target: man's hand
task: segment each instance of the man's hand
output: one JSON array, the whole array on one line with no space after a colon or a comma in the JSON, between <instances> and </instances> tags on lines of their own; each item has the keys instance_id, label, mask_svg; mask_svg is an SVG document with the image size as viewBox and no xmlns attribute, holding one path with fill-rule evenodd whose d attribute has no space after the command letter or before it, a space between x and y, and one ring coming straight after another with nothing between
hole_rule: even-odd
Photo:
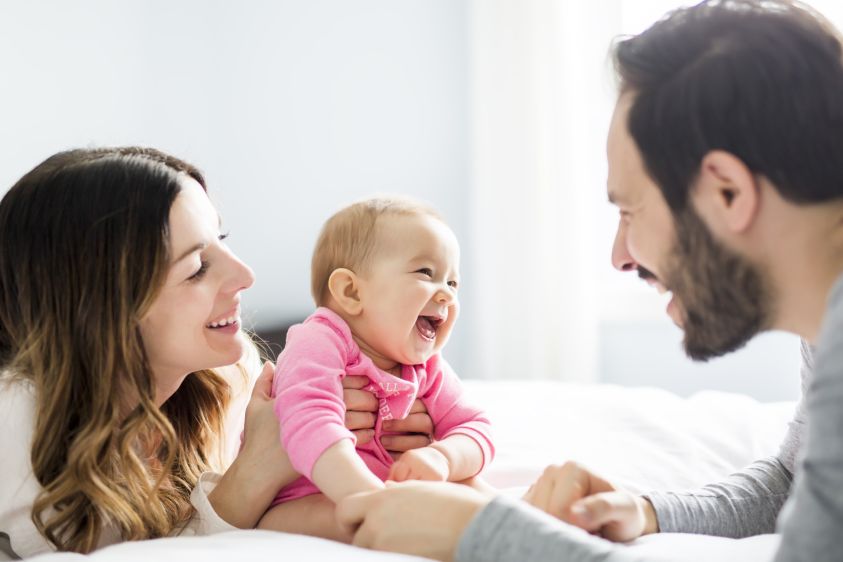
<instances>
[{"instance_id":1,"label":"man's hand","mask_svg":"<svg viewBox=\"0 0 843 562\"><path fill-rule=\"evenodd\" d=\"M613 541L625 542L646 534L659 532L654 508L646 499L627 492L617 490L613 485L574 462L568 462L562 465L550 465L542 475L528 490L523 499L534 506L561 520Z\"/></svg>"},{"instance_id":2,"label":"man's hand","mask_svg":"<svg viewBox=\"0 0 843 562\"><path fill-rule=\"evenodd\" d=\"M440 481L447 481L450 475L450 463L447 457L440 451L432 447L424 447L405 452L390 468L388 480L399 482L409 480Z\"/></svg>"},{"instance_id":3,"label":"man's hand","mask_svg":"<svg viewBox=\"0 0 843 562\"><path fill-rule=\"evenodd\" d=\"M356 435L359 444L364 444L373 440L376 415L379 406L378 401L372 393L361 390L369 384L369 379L364 376L345 376L343 380L343 397L346 407L346 427ZM383 429L388 432L407 433L407 435L386 435L381 438L382 445L397 459L403 452L427 446L432 442L433 424L424 404L416 399L408 416L401 420L391 420L384 422Z\"/></svg>"},{"instance_id":4,"label":"man's hand","mask_svg":"<svg viewBox=\"0 0 843 562\"><path fill-rule=\"evenodd\" d=\"M339 502L336 513L339 523L354 532L353 544L365 548L415 555L447 562L452 560L461 537L470 520L492 499L468 486L449 483L413 481L400 483L386 482L387 489L353 495Z\"/></svg>"}]
</instances>

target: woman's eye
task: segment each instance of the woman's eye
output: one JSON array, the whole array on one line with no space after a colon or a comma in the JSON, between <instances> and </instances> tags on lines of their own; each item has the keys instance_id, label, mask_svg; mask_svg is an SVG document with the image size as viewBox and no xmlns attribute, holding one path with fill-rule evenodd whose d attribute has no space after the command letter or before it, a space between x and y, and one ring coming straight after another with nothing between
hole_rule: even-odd
<instances>
[{"instance_id":1,"label":"woman's eye","mask_svg":"<svg viewBox=\"0 0 843 562\"><path fill-rule=\"evenodd\" d=\"M433 273L431 269L429 268L422 268L418 270L415 272L432 278L433 277Z\"/></svg>"},{"instance_id":2,"label":"woman's eye","mask_svg":"<svg viewBox=\"0 0 843 562\"><path fill-rule=\"evenodd\" d=\"M204 276L207 271L209 267L209 261L201 260L199 269L195 273L188 278L188 280L193 281L198 281Z\"/></svg>"}]
</instances>

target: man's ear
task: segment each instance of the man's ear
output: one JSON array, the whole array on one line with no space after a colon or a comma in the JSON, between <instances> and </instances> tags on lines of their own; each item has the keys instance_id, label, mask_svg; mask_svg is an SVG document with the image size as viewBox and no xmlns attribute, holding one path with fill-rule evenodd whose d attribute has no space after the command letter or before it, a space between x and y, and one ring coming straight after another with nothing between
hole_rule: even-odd
<instances>
[{"instance_id":1,"label":"man's ear","mask_svg":"<svg viewBox=\"0 0 843 562\"><path fill-rule=\"evenodd\" d=\"M751 227L760 209L760 195L758 183L755 177L744 162L729 152L718 150L713 150L706 154L701 163L699 176L693 191L693 199L700 215L704 217L711 227L733 233L742 233Z\"/></svg>"},{"instance_id":2,"label":"man's ear","mask_svg":"<svg viewBox=\"0 0 843 562\"><path fill-rule=\"evenodd\" d=\"M331 273L328 282L328 288L333 301L346 313L351 316L356 316L362 312L362 303L359 293L359 282L358 278L354 272L345 268L338 268Z\"/></svg>"}]
</instances>

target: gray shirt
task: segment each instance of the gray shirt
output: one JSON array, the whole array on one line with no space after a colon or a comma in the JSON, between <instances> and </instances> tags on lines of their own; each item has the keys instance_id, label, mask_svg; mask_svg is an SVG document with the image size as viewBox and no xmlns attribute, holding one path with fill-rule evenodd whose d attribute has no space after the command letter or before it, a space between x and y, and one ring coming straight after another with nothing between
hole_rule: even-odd
<instances>
[{"instance_id":1,"label":"gray shirt","mask_svg":"<svg viewBox=\"0 0 843 562\"><path fill-rule=\"evenodd\" d=\"M652 492L646 496L653 503L661 531L709 534L730 537L742 537L778 531L782 537L775 562L843 560L843 280L841 276L831 291L822 329L814 351L803 343L802 398L777 456L758 461L721 482L683 493ZM626 561L631 560L622 547L595 537L561 522L522 502L498 497L479 513L468 526L457 549L457 562L521 560L564 560L570 562Z\"/></svg>"}]
</instances>

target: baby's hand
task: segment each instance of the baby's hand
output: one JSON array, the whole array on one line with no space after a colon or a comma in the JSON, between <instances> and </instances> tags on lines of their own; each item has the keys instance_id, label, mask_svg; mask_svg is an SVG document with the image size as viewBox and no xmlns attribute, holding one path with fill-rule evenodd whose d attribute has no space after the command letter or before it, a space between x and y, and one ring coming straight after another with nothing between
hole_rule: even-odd
<instances>
[{"instance_id":1,"label":"baby's hand","mask_svg":"<svg viewBox=\"0 0 843 562\"><path fill-rule=\"evenodd\" d=\"M415 480L438 481L447 481L450 474L450 462L444 454L435 448L429 446L408 451L402 454L400 458L392 465L388 476L388 480L398 481Z\"/></svg>"}]
</instances>

